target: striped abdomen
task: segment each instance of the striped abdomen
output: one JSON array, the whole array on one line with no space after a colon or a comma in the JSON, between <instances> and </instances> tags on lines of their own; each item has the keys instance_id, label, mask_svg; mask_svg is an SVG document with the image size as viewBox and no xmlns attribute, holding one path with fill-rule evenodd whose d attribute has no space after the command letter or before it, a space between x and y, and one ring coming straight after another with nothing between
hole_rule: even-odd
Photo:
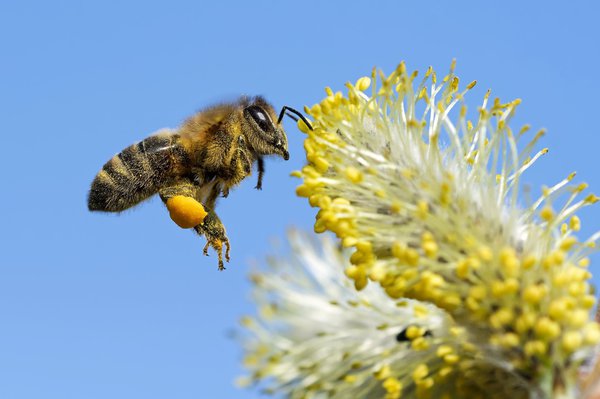
<instances>
[{"instance_id":1,"label":"striped abdomen","mask_svg":"<svg viewBox=\"0 0 600 399\"><path fill-rule=\"evenodd\" d=\"M106 163L93 181L88 198L88 208L93 211L119 212L131 207L153 195L162 187L168 184L175 177L182 174L188 169L189 161L187 154L182 146L178 135L168 134L162 134L149 137L139 143L129 146Z\"/></svg>"}]
</instances>

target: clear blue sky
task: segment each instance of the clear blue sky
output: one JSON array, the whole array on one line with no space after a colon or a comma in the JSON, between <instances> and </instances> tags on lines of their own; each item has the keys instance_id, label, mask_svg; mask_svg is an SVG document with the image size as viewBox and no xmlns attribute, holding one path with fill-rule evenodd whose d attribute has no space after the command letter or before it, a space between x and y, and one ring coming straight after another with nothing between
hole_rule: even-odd
<instances>
[{"instance_id":1,"label":"clear blue sky","mask_svg":"<svg viewBox=\"0 0 600 399\"><path fill-rule=\"evenodd\" d=\"M0 3L0 117L2 122L0 262L0 399L258 398L257 391L238 391L231 382L241 373L239 348L229 335L241 315L252 311L246 279L250 261L267 256L272 238L281 238L288 226L311 227L315 211L293 193L298 182L287 175L303 164L302 135L287 121L291 160L268 160L263 192L253 190L254 178L248 180L217 207L232 241L232 260L226 272L218 273L214 257L201 257L203 240L173 225L158 198L120 216L88 213L85 202L89 184L104 162L121 149L161 127L174 127L196 110L208 104L242 94L265 94L277 107L285 104L298 107L320 101L326 84L341 90L344 82L368 74L374 64L389 72L401 60L423 71L429 64L445 72L452 58L458 59L457 72L464 82L479 80L468 102L474 107L489 86L501 99L523 98L516 122L549 129L541 145L551 147L549 152L524 179L534 187L555 183L573 170L600 195L598 103L600 60L600 8L593 0L574 3L506 1L491 6L489 2L394 2L303 2L256 1L236 2L135 2L5 1ZM600 206L582 212L583 237L600 228Z\"/></svg>"}]
</instances>

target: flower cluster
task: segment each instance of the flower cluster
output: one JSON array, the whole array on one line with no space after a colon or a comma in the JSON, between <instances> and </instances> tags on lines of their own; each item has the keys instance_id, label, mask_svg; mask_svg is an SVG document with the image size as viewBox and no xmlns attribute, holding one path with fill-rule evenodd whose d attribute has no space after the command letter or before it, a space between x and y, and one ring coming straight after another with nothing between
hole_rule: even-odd
<instances>
[{"instance_id":1,"label":"flower cluster","mask_svg":"<svg viewBox=\"0 0 600 399\"><path fill-rule=\"evenodd\" d=\"M267 380L267 391L281 393L292 399L317 399L376 398L395 399L403 397L460 398L467 397L525 399L535 390L521 376L502 367L502 359L490 354L484 355L470 343L472 333L456 325L444 310L413 300L390 301L381 287L372 285L359 292L343 274L349 257L327 238L319 240L293 231L288 238L293 248L291 257L270 259L271 269L257 272L252 276L254 300L259 306L259 317L243 318L243 324L252 334L245 342L246 356L243 363L253 374L242 382Z\"/></svg>"},{"instance_id":2,"label":"flower cluster","mask_svg":"<svg viewBox=\"0 0 600 399\"><path fill-rule=\"evenodd\" d=\"M493 355L502 371L519 375L528 384L539 387L544 395L570 394L578 365L589 349L600 340L600 329L589 317L595 302L589 282L588 259L600 235L581 242L574 234L581 228L576 212L599 198L592 194L578 199L586 184L571 185L574 173L552 187L544 188L541 198L526 207L519 203L520 176L547 150L532 152L543 131L536 133L526 145L520 141L529 134L527 125L515 133L508 124L520 100L503 103L487 94L471 122L463 97L475 85L474 81L461 90L453 65L448 75L439 80L431 67L417 84L417 73L408 73L403 62L388 77L377 71L347 86L347 95L327 89L327 98L306 111L314 118L314 131L299 123L300 128L308 134L305 144L308 164L295 175L304 179L296 194L308 198L311 205L319 208L314 228L316 232L333 231L345 246L354 249L344 273L353 280L356 290L365 289L369 280L380 284L389 298L405 303L408 298L437 308L466 334L463 342L472 349L461 352L449 367L455 372L467 370L475 359ZM437 381L447 377L445 372L427 367L404 372L421 376L424 383L417 384L424 398Z\"/></svg>"}]
</instances>

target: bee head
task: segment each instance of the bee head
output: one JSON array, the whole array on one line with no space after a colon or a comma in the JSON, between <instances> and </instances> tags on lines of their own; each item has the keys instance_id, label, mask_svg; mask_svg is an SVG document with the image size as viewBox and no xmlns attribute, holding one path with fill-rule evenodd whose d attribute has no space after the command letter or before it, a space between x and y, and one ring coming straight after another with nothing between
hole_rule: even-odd
<instances>
[{"instance_id":1,"label":"bee head","mask_svg":"<svg viewBox=\"0 0 600 399\"><path fill-rule=\"evenodd\" d=\"M261 97L257 97L243 108L243 113L245 122L250 129L246 129L248 141L257 155L281 155L285 160L289 160L288 144L285 132L279 122L275 123L276 118L276 114L272 106Z\"/></svg>"}]
</instances>

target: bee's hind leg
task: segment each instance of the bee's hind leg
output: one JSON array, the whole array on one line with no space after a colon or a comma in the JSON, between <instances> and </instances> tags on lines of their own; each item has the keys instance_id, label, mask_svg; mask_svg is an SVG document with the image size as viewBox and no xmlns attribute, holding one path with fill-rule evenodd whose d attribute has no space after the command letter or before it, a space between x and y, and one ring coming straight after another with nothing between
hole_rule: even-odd
<instances>
[{"instance_id":1,"label":"bee's hind leg","mask_svg":"<svg viewBox=\"0 0 600 399\"><path fill-rule=\"evenodd\" d=\"M210 245L217 253L218 257L218 270L225 270L223 259L223 245L224 243L226 248L225 255L225 259L228 263L230 259L229 254L230 246L229 241L226 235L225 229L221 221L213 210L208 210L208 214L204 219L203 223L194 227L197 233L206 237L207 242L203 249L204 255L208 255L208 249Z\"/></svg>"},{"instance_id":2,"label":"bee's hind leg","mask_svg":"<svg viewBox=\"0 0 600 399\"><path fill-rule=\"evenodd\" d=\"M214 211L214 207L220 190L220 186L215 186L209 196L205 206L200 200L197 194L197 187L190 179L182 179L174 185L161 189L159 193L168 210L173 221L182 228L194 228L197 233L206 237L207 242L203 249L204 255L208 255L208 247L214 248L218 255L219 259L218 270L225 270L222 253L224 243L226 247L225 259L229 263L229 241L226 235L225 229L219 218Z\"/></svg>"}]
</instances>

